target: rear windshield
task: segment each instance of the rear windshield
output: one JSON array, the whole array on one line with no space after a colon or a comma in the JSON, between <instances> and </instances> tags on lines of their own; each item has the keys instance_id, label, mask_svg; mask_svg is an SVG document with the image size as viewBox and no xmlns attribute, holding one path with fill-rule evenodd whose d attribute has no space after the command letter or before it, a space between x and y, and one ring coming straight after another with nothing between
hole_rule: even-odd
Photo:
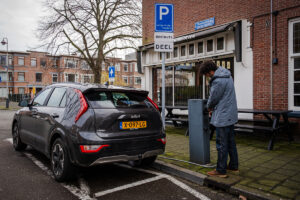
<instances>
[{"instance_id":1,"label":"rear windshield","mask_svg":"<svg viewBox=\"0 0 300 200\"><path fill-rule=\"evenodd\" d=\"M151 103L147 100L147 96L141 94L129 92L119 92L99 91L91 91L87 93L86 92L85 96L92 106L94 108L140 108L151 107Z\"/></svg>"}]
</instances>

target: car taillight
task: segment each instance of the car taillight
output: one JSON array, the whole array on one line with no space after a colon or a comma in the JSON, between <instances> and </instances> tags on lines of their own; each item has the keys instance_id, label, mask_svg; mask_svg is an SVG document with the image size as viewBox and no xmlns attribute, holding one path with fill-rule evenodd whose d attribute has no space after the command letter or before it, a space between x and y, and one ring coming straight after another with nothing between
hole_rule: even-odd
<instances>
[{"instance_id":1,"label":"car taillight","mask_svg":"<svg viewBox=\"0 0 300 200\"><path fill-rule=\"evenodd\" d=\"M159 107L158 106L153 100L148 97L147 96L148 102L149 100L151 104L159 111Z\"/></svg>"},{"instance_id":2,"label":"car taillight","mask_svg":"<svg viewBox=\"0 0 300 200\"><path fill-rule=\"evenodd\" d=\"M80 145L81 152L84 153L94 153L99 151L103 148L105 147L109 147L109 145Z\"/></svg>"},{"instance_id":3,"label":"car taillight","mask_svg":"<svg viewBox=\"0 0 300 200\"><path fill-rule=\"evenodd\" d=\"M88 105L81 91L80 91L76 89L75 88L75 92L79 95L80 104L80 108L78 112L78 113L75 118L75 122L77 122L80 117L87 111L88 107Z\"/></svg>"},{"instance_id":4,"label":"car taillight","mask_svg":"<svg viewBox=\"0 0 300 200\"><path fill-rule=\"evenodd\" d=\"M164 144L166 144L166 138L161 138L156 140L159 141L163 143Z\"/></svg>"}]
</instances>

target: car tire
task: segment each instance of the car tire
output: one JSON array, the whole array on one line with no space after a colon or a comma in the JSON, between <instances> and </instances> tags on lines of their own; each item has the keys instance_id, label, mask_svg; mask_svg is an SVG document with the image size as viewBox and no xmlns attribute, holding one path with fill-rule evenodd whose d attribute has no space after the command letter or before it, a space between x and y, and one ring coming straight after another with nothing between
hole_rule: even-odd
<instances>
[{"instance_id":1,"label":"car tire","mask_svg":"<svg viewBox=\"0 0 300 200\"><path fill-rule=\"evenodd\" d=\"M153 156L149 157L142 159L141 165L144 166L148 166L152 165L155 161L157 157L158 156Z\"/></svg>"},{"instance_id":2,"label":"car tire","mask_svg":"<svg viewBox=\"0 0 300 200\"><path fill-rule=\"evenodd\" d=\"M13 140L13 146L16 151L21 151L26 149L27 145L21 141L20 137L19 132L18 124L16 122L13 126L12 134Z\"/></svg>"},{"instance_id":3,"label":"car tire","mask_svg":"<svg viewBox=\"0 0 300 200\"><path fill-rule=\"evenodd\" d=\"M62 140L63 139L57 138L54 142L51 148L51 158L50 156L51 164L51 169L53 174L56 181L60 182L67 181L71 180L75 178L76 167L70 162L70 160L67 149Z\"/></svg>"}]
</instances>

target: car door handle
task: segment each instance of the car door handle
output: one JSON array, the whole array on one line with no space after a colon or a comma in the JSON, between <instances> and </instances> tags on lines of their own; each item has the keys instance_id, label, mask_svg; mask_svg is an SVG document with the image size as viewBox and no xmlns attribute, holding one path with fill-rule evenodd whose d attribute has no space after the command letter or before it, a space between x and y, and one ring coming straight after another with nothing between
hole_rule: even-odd
<instances>
[{"instance_id":1,"label":"car door handle","mask_svg":"<svg viewBox=\"0 0 300 200\"><path fill-rule=\"evenodd\" d=\"M51 116L54 118L59 118L59 115L57 113L53 113Z\"/></svg>"}]
</instances>

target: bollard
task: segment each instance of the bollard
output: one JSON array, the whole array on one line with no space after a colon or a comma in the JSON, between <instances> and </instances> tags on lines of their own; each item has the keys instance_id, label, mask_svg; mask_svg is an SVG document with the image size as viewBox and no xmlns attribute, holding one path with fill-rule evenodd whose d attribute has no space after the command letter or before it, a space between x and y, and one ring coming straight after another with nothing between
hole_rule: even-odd
<instances>
[{"instance_id":1,"label":"bollard","mask_svg":"<svg viewBox=\"0 0 300 200\"><path fill-rule=\"evenodd\" d=\"M190 154L190 161L193 162L200 164L209 164L210 162L210 138L209 119L208 112L206 112L204 108L205 108L207 101L208 100L196 99L188 99L189 132Z\"/></svg>"},{"instance_id":2,"label":"bollard","mask_svg":"<svg viewBox=\"0 0 300 200\"><path fill-rule=\"evenodd\" d=\"M9 98L7 98L6 101L6 108L9 108Z\"/></svg>"}]
</instances>

